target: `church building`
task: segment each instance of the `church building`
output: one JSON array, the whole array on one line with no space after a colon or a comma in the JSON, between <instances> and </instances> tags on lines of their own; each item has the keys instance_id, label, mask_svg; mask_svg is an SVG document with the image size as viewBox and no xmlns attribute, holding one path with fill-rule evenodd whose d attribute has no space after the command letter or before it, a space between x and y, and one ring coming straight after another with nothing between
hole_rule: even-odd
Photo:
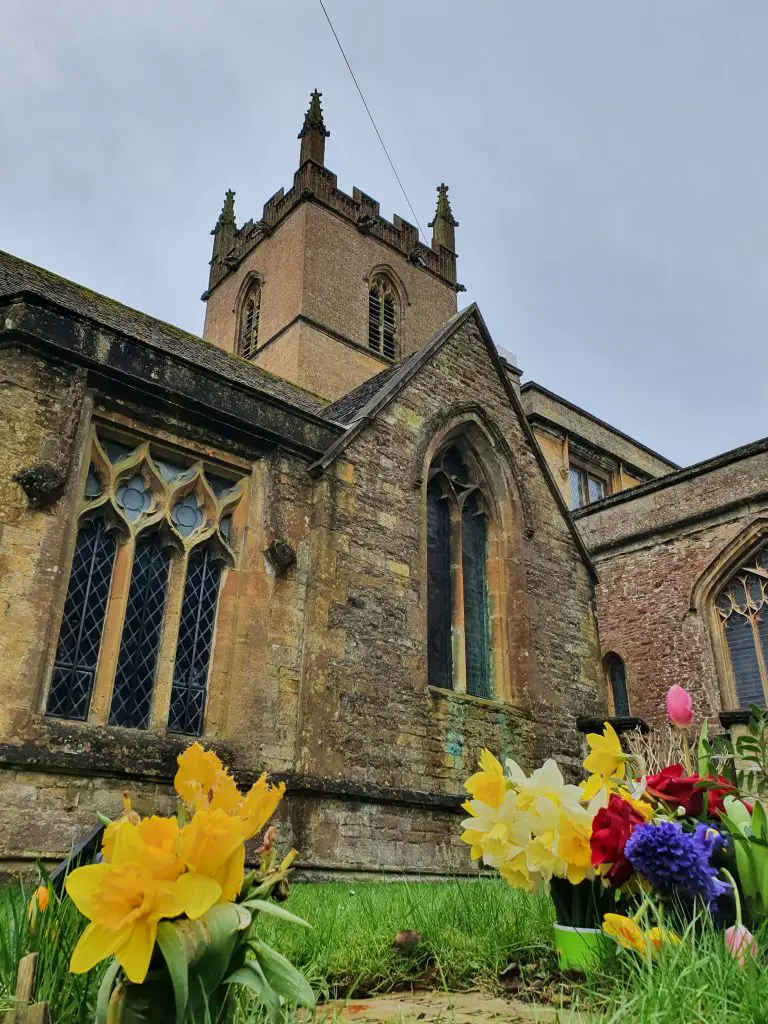
<instances>
[{"instance_id":1,"label":"church building","mask_svg":"<svg viewBox=\"0 0 768 1024\"><path fill-rule=\"evenodd\" d=\"M58 858L104 814L116 816L127 788L141 814L169 811L176 756L194 738L215 749L246 786L265 770L289 786L281 811L281 843L297 846L305 875L442 874L470 869L457 841L462 785L484 745L529 767L549 755L578 768L586 723L613 715L620 724L656 720L659 695L673 681L690 687L713 718L765 693L767 628L760 614L768 571L765 476L768 444L762 443L685 470L521 375L495 344L475 304L458 311L456 224L445 185L439 185L430 246L404 219L384 220L376 201L356 188L345 194L324 162L327 136L319 94L314 92L300 134L299 165L290 188L269 198L260 215L238 226L231 191L215 226L202 339L11 256L0 253L0 659L0 872Z\"/></svg>"}]
</instances>

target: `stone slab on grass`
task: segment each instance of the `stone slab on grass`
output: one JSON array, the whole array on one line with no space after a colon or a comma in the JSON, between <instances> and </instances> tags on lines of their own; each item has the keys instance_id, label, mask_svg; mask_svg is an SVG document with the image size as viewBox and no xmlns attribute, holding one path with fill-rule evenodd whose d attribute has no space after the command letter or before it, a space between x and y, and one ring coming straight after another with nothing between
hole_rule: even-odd
<instances>
[{"instance_id":1,"label":"stone slab on grass","mask_svg":"<svg viewBox=\"0 0 768 1024\"><path fill-rule=\"evenodd\" d=\"M433 991L421 992L394 993L376 998L330 1002L318 1008L315 1019L323 1024L351 1024L356 1021L366 1024L470 1024L485 1022L492 1024L588 1024L587 1019L574 1011L542 1006L494 997L480 992L450 993Z\"/></svg>"}]
</instances>

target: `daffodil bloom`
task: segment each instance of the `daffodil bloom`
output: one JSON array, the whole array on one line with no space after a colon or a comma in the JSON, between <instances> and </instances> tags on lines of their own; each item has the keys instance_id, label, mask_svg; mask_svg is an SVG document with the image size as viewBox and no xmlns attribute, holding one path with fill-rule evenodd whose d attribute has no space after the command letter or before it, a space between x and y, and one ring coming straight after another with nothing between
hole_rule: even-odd
<instances>
[{"instance_id":1,"label":"daffodil bloom","mask_svg":"<svg viewBox=\"0 0 768 1024\"><path fill-rule=\"evenodd\" d=\"M49 906L50 898L50 891L47 885L40 885L33 894L29 902L28 909L28 915L30 924L30 928L33 934L36 928L38 915L45 912Z\"/></svg>"},{"instance_id":2,"label":"daffodil bloom","mask_svg":"<svg viewBox=\"0 0 768 1024\"><path fill-rule=\"evenodd\" d=\"M110 861L112 857L112 853L117 833L124 823L128 822L134 825L138 825L141 819L138 813L133 810L131 800L127 792L123 792L123 812L119 819L110 822L105 828L102 839L102 854L105 860Z\"/></svg>"},{"instance_id":3,"label":"daffodil bloom","mask_svg":"<svg viewBox=\"0 0 768 1024\"><path fill-rule=\"evenodd\" d=\"M530 874L528 869L526 853L522 852L503 862L498 866L499 874L507 881L510 886L532 892L540 882L539 876Z\"/></svg>"},{"instance_id":4,"label":"daffodil bloom","mask_svg":"<svg viewBox=\"0 0 768 1024\"><path fill-rule=\"evenodd\" d=\"M257 834L271 817L282 799L286 789L285 783L282 782L275 786L269 783L265 772L252 787L237 809L237 813L242 823L243 838L249 839Z\"/></svg>"},{"instance_id":5,"label":"daffodil bloom","mask_svg":"<svg viewBox=\"0 0 768 1024\"><path fill-rule=\"evenodd\" d=\"M513 790L508 790L498 808L477 800L465 803L464 808L469 811L471 817L464 820L463 826L465 830L461 838L471 846L471 856L476 860L482 858L488 866L497 867L503 862L515 857L529 843L531 836L530 829L521 816L518 807L518 794Z\"/></svg>"},{"instance_id":6,"label":"daffodil bloom","mask_svg":"<svg viewBox=\"0 0 768 1024\"><path fill-rule=\"evenodd\" d=\"M515 761L508 759L506 765L508 776L519 797L519 806L522 811L529 808L541 797L548 798L558 805L578 807L583 798L582 790L578 786L566 784L560 768L552 758L546 760L542 766L533 771L529 778Z\"/></svg>"},{"instance_id":7,"label":"daffodil bloom","mask_svg":"<svg viewBox=\"0 0 768 1024\"><path fill-rule=\"evenodd\" d=\"M509 787L509 783L505 777L503 767L496 757L489 750L485 749L481 752L479 763L481 770L470 777L464 784L466 790L470 793L472 797L492 807L499 807Z\"/></svg>"},{"instance_id":8,"label":"daffodil bloom","mask_svg":"<svg viewBox=\"0 0 768 1024\"><path fill-rule=\"evenodd\" d=\"M198 741L188 747L177 759L179 765L174 781L176 791L183 801L196 810L222 810L229 813L236 812L242 802L242 797L234 780L215 753L204 749Z\"/></svg>"},{"instance_id":9,"label":"daffodil bloom","mask_svg":"<svg viewBox=\"0 0 768 1024\"><path fill-rule=\"evenodd\" d=\"M219 902L230 902L236 899L244 879L245 849L241 820L218 809L214 810L198 810L190 822L180 831L177 847L179 856L195 878L213 879L220 888Z\"/></svg>"},{"instance_id":10,"label":"daffodil bloom","mask_svg":"<svg viewBox=\"0 0 768 1024\"><path fill-rule=\"evenodd\" d=\"M647 948L644 934L638 923L631 918L622 915L607 913L604 918L603 930L606 934L617 941L623 948L631 949L645 954Z\"/></svg>"},{"instance_id":11,"label":"daffodil bloom","mask_svg":"<svg viewBox=\"0 0 768 1024\"><path fill-rule=\"evenodd\" d=\"M73 973L85 973L102 960L114 955L131 981L140 983L145 979L154 947L159 919L187 914L190 918L198 917L216 902L222 888L213 880L185 875L174 881L157 878L152 872L155 860L138 834L138 829L129 822L116 833L111 861L75 869L67 878L66 889L76 906L90 921L80 938L71 956L70 969Z\"/></svg>"},{"instance_id":12,"label":"daffodil bloom","mask_svg":"<svg viewBox=\"0 0 768 1024\"><path fill-rule=\"evenodd\" d=\"M626 767L625 763L628 757L622 750L619 738L611 724L606 721L602 735L596 733L588 734L586 739L591 751L583 762L585 770L592 775L607 780L614 776L623 779L626 773ZM590 778L587 785L590 789L594 784Z\"/></svg>"}]
</instances>

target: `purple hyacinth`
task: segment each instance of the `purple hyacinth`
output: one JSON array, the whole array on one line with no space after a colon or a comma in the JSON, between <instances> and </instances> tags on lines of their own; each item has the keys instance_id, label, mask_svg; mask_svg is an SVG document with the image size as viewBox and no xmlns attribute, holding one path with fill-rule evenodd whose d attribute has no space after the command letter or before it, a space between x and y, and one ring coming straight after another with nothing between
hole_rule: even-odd
<instances>
[{"instance_id":1,"label":"purple hyacinth","mask_svg":"<svg viewBox=\"0 0 768 1024\"><path fill-rule=\"evenodd\" d=\"M711 855L723 846L723 838L718 831L703 823L699 824L693 834L684 832L680 824L666 820L656 824L646 823L637 827L625 845L625 855L636 870L662 894L669 895L676 891L702 897L708 904L730 890L730 886L717 879L717 869L710 864Z\"/></svg>"}]
</instances>

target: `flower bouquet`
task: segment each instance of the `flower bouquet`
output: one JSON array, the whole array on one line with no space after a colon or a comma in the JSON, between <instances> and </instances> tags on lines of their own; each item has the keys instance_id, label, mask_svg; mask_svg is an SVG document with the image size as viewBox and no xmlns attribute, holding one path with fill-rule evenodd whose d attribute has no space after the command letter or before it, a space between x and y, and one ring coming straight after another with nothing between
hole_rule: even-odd
<instances>
[{"instance_id":1,"label":"flower bouquet","mask_svg":"<svg viewBox=\"0 0 768 1024\"><path fill-rule=\"evenodd\" d=\"M554 902L556 942L562 966L587 966L601 952L596 932L653 960L664 946L681 941L669 924L690 919L704 909L720 927L732 921L725 938L731 951L752 948L753 939L743 922L743 907L750 924L756 925L768 909L768 820L761 805L742 800L747 782L756 787L756 771L738 778L721 774L729 757L722 744L710 744L705 723L698 741L698 771L694 773L688 735L693 716L690 698L679 686L671 689L667 706L673 726L680 731L684 763L667 765L653 775L646 773L642 759L624 751L611 723L606 723L602 734L587 735L586 778L578 785L567 785L557 764L551 758L529 776L511 759L504 766L487 750L481 754L479 771L464 783L470 795L462 839L470 845L472 858L494 868L513 886L530 890L546 884ZM753 745L766 734L764 721L753 728L752 745L746 744L755 762L768 766L768 751ZM575 930L581 943L577 948L569 932Z\"/></svg>"},{"instance_id":2,"label":"flower bouquet","mask_svg":"<svg viewBox=\"0 0 768 1024\"><path fill-rule=\"evenodd\" d=\"M314 996L306 980L283 956L252 933L251 924L258 913L272 914L296 925L308 927L308 923L285 910L275 900L285 888L294 850L279 864L274 848L275 830L270 827L260 848L260 869L245 873L245 842L262 831L284 795L285 785L272 786L264 774L244 796L217 756L195 743L179 756L175 787L181 802L177 816L139 818L126 797L123 817L105 825L100 862L74 869L67 877L65 890L89 922L72 953L70 971L84 974L105 959L111 959L98 995L96 1024L197 1024L233 1021L237 985L254 992L273 1021L282 1020L284 1004L314 1006Z\"/></svg>"}]
</instances>

